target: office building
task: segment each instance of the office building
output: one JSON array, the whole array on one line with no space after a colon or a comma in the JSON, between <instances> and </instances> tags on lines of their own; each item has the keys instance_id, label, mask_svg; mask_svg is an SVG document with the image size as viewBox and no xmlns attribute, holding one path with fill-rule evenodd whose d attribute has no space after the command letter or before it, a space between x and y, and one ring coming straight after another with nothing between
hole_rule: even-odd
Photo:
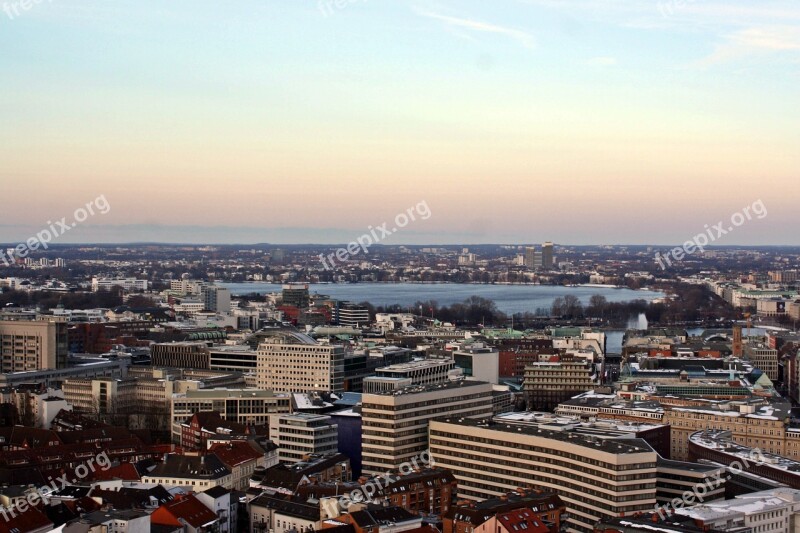
<instances>
[{"instance_id":1,"label":"office building","mask_svg":"<svg viewBox=\"0 0 800 533\"><path fill-rule=\"evenodd\" d=\"M290 398L289 394L276 394L269 390L249 389L220 389L211 389L189 390L181 394L174 394L171 400L171 419L172 433L174 442L180 442L182 431L182 425L195 413L199 411L216 411L226 420L247 425L260 426L269 425L270 417L291 412Z\"/></svg>"},{"instance_id":2,"label":"office building","mask_svg":"<svg viewBox=\"0 0 800 533\"><path fill-rule=\"evenodd\" d=\"M717 501L676 509L675 514L692 518L696 525L703 530L715 529L730 532L781 533L796 531L800 520L800 490L784 488L780 488L736 496L734 499Z\"/></svg>"},{"instance_id":3,"label":"office building","mask_svg":"<svg viewBox=\"0 0 800 533\"><path fill-rule=\"evenodd\" d=\"M291 464L305 460L312 455L323 455L337 452L338 446L338 430L337 425L332 423L329 416L306 413L283 414L274 418L277 422L275 426L277 438L273 441L278 445L278 452L280 463Z\"/></svg>"},{"instance_id":4,"label":"office building","mask_svg":"<svg viewBox=\"0 0 800 533\"><path fill-rule=\"evenodd\" d=\"M65 368L67 364L68 346L68 324L66 317L59 317L40 315L28 320L28 314L17 317L12 314L2 314L0 319L0 372L4 373L23 372Z\"/></svg>"},{"instance_id":5,"label":"office building","mask_svg":"<svg viewBox=\"0 0 800 533\"><path fill-rule=\"evenodd\" d=\"M456 365L463 370L464 376L482 381L486 381L495 384L499 383L499 351L495 348L479 342L469 344L465 343L453 352L453 358Z\"/></svg>"},{"instance_id":6,"label":"office building","mask_svg":"<svg viewBox=\"0 0 800 533\"><path fill-rule=\"evenodd\" d=\"M702 431L698 431L690 435L688 441L688 453L690 460L707 462L728 465L734 463L741 465L741 471L764 480L769 480L796 489L800 489L800 462L781 455L767 452L759 447L742 445L735 442L730 431L709 429ZM790 434L791 444L796 448L800 443L800 431L794 429Z\"/></svg>"},{"instance_id":7,"label":"office building","mask_svg":"<svg viewBox=\"0 0 800 533\"><path fill-rule=\"evenodd\" d=\"M339 326L348 327L356 329L368 326L371 322L369 310L367 307L347 302L337 302L335 309L335 321Z\"/></svg>"},{"instance_id":8,"label":"office building","mask_svg":"<svg viewBox=\"0 0 800 533\"><path fill-rule=\"evenodd\" d=\"M451 359L420 359L414 361L377 368L374 376L364 378L363 383L364 392L373 393L404 388L413 385L429 385L441 383L463 376L463 371L456 368L456 363Z\"/></svg>"},{"instance_id":9,"label":"office building","mask_svg":"<svg viewBox=\"0 0 800 533\"><path fill-rule=\"evenodd\" d=\"M541 264L541 256L536 250L535 246L525 247L524 258L523 262L524 266L530 269L538 268Z\"/></svg>"},{"instance_id":10,"label":"office building","mask_svg":"<svg viewBox=\"0 0 800 533\"><path fill-rule=\"evenodd\" d=\"M554 265L553 243L548 241L542 244L542 268L547 269L552 269Z\"/></svg>"},{"instance_id":11,"label":"office building","mask_svg":"<svg viewBox=\"0 0 800 533\"><path fill-rule=\"evenodd\" d=\"M792 283L796 282L800 280L800 271L796 270L784 270L780 271L771 271L768 273L770 280L775 283Z\"/></svg>"},{"instance_id":12,"label":"office building","mask_svg":"<svg viewBox=\"0 0 800 533\"><path fill-rule=\"evenodd\" d=\"M201 293L201 298L203 301L205 310L221 313L229 313L231 310L231 299L230 290L224 287L220 287L213 285L209 285L202 288Z\"/></svg>"},{"instance_id":13,"label":"office building","mask_svg":"<svg viewBox=\"0 0 800 533\"><path fill-rule=\"evenodd\" d=\"M287 284L282 286L282 304L288 306L293 306L301 309L309 306L310 298L308 284Z\"/></svg>"},{"instance_id":14,"label":"office building","mask_svg":"<svg viewBox=\"0 0 800 533\"><path fill-rule=\"evenodd\" d=\"M69 378L90 378L107 376L120 378L126 376L131 360L123 358L109 360L101 358L76 357L70 361L70 365L64 368L0 374L0 387L14 387L25 384L34 383L42 384L47 387L60 388L63 381Z\"/></svg>"},{"instance_id":15,"label":"office building","mask_svg":"<svg viewBox=\"0 0 800 533\"><path fill-rule=\"evenodd\" d=\"M477 501L500 497L518 488L532 485L541 490L557 492L566 506L570 531L591 532L597 520L652 510L656 503L657 453L642 439L603 439L596 436L501 422L452 417L430 421L430 453L437 466L453 471L458 483L458 497Z\"/></svg>"},{"instance_id":16,"label":"office building","mask_svg":"<svg viewBox=\"0 0 800 533\"><path fill-rule=\"evenodd\" d=\"M419 455L427 449L428 422L434 418L448 415L470 418L489 418L492 414L492 383L462 380L425 386L414 386L394 391L362 395L362 440L363 472L370 474L380 474L398 469L404 463Z\"/></svg>"},{"instance_id":17,"label":"office building","mask_svg":"<svg viewBox=\"0 0 800 533\"><path fill-rule=\"evenodd\" d=\"M778 381L779 377L778 372L779 364L778 355L778 351L766 345L760 344L753 345L749 344L744 347L744 357L748 360L757 368L766 374L769 379L773 381Z\"/></svg>"},{"instance_id":18,"label":"office building","mask_svg":"<svg viewBox=\"0 0 800 533\"><path fill-rule=\"evenodd\" d=\"M278 334L268 337L259 345L257 357L257 383L259 388L281 392L302 392L317 391L344 392L344 350L342 346L318 343L309 336L295 331L283 330Z\"/></svg>"},{"instance_id":19,"label":"office building","mask_svg":"<svg viewBox=\"0 0 800 533\"><path fill-rule=\"evenodd\" d=\"M189 341L185 342L159 343L151 345L151 362L153 366L165 367L201 369L210 369L210 351L206 342L198 342Z\"/></svg>"},{"instance_id":20,"label":"office building","mask_svg":"<svg viewBox=\"0 0 800 533\"><path fill-rule=\"evenodd\" d=\"M116 287L122 288L124 291L131 292L137 292L146 291L148 288L148 281L131 278L124 278L114 279L93 277L92 282L92 292L105 291L111 291Z\"/></svg>"},{"instance_id":21,"label":"office building","mask_svg":"<svg viewBox=\"0 0 800 533\"><path fill-rule=\"evenodd\" d=\"M593 365L586 361L563 362L550 363L533 363L525 367L523 386L528 408L544 411L553 411L559 404L581 393L591 390L596 386Z\"/></svg>"},{"instance_id":22,"label":"office building","mask_svg":"<svg viewBox=\"0 0 800 533\"><path fill-rule=\"evenodd\" d=\"M215 346L209 349L209 369L230 372L255 373L257 370L257 365L258 355L256 351L251 349L247 346L233 345L235 346Z\"/></svg>"},{"instance_id":23,"label":"office building","mask_svg":"<svg viewBox=\"0 0 800 533\"><path fill-rule=\"evenodd\" d=\"M338 436L337 441L339 453L343 454L349 458L352 470L353 477L356 479L361 476L362 464L362 430L361 405L346 409L329 413L332 423L336 424L338 429Z\"/></svg>"},{"instance_id":24,"label":"office building","mask_svg":"<svg viewBox=\"0 0 800 533\"><path fill-rule=\"evenodd\" d=\"M785 403L760 403L755 402L710 402L706 405L667 406L664 413L663 423L671 425L671 435L670 458L677 460L690 460L689 446L691 434L711 428L717 430L730 432L732 441L740 445L761 449L765 453L778 454L795 460L800 459L800 432L787 430L786 422L790 417L791 404Z\"/></svg>"}]
</instances>

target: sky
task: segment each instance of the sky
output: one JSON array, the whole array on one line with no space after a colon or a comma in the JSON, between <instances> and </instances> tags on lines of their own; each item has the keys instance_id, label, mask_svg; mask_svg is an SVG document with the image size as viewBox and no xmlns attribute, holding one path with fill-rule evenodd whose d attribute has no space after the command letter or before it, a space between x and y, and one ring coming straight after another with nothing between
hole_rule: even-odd
<instances>
[{"instance_id":1,"label":"sky","mask_svg":"<svg viewBox=\"0 0 800 533\"><path fill-rule=\"evenodd\" d=\"M462 243L679 244L760 201L768 215L751 218L718 239L717 244L799 244L800 130L800 4L795 0L461 0L457 1L319 0L160 1L0 0L0 242L21 242L64 217L69 227L56 242L336 243L349 241L384 222L397 230L383 242L421 244ZM423 203L430 214L398 227L397 216ZM110 208L73 222L77 211L101 197Z\"/></svg>"}]
</instances>

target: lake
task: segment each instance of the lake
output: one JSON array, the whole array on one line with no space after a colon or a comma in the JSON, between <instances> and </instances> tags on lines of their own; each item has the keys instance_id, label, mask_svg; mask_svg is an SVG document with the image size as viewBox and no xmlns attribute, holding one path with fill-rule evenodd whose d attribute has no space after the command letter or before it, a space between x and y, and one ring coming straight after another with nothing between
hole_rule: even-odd
<instances>
[{"instance_id":1,"label":"lake","mask_svg":"<svg viewBox=\"0 0 800 533\"><path fill-rule=\"evenodd\" d=\"M605 296L609 302L620 302L638 299L649 301L665 296L660 292L598 286L501 285L485 284L458 284L436 283L427 284L407 283L357 283L355 284L309 284L309 292L328 295L333 298L357 303L367 301L376 306L384 306L398 304L404 307L411 306L418 301L434 300L440 305L449 305L463 301L471 296L477 296L493 300L500 311L509 314L529 312L533 313L539 308L549 309L556 298L571 295L577 296L584 305L588 305L591 296L597 294ZM218 283L218 285L229 288L232 295L255 293L261 294L281 291L281 285L261 282L250 282L246 283Z\"/></svg>"}]
</instances>

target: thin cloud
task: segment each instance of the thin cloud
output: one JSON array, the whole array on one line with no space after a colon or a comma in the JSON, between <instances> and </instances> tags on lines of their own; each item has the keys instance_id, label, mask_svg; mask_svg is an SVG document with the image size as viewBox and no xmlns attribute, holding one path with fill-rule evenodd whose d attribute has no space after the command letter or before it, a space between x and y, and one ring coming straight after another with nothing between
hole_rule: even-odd
<instances>
[{"instance_id":1,"label":"thin cloud","mask_svg":"<svg viewBox=\"0 0 800 533\"><path fill-rule=\"evenodd\" d=\"M592 66L597 66L601 67L614 66L617 64L617 59L613 57L607 56L603 56L599 57L595 57L588 60L587 63Z\"/></svg>"},{"instance_id":2,"label":"thin cloud","mask_svg":"<svg viewBox=\"0 0 800 533\"><path fill-rule=\"evenodd\" d=\"M516 41L527 48L535 48L535 41L532 35L524 31L476 20L449 16L433 12L415 8L414 10L418 15L440 21L452 28L503 35Z\"/></svg>"},{"instance_id":3,"label":"thin cloud","mask_svg":"<svg viewBox=\"0 0 800 533\"><path fill-rule=\"evenodd\" d=\"M784 53L788 52L793 53L800 51L800 26L784 27L755 27L741 30L727 36L724 42L717 45L713 53L697 62L694 66L700 68L706 68L713 65L758 55Z\"/></svg>"}]
</instances>

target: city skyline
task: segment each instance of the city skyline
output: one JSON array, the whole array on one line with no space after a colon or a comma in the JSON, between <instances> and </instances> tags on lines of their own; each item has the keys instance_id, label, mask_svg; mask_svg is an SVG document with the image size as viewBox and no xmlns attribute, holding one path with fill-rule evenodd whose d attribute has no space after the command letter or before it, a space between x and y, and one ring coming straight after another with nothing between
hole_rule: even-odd
<instances>
[{"instance_id":1,"label":"city skyline","mask_svg":"<svg viewBox=\"0 0 800 533\"><path fill-rule=\"evenodd\" d=\"M0 150L3 209L0 242L20 242L102 193L114 208L106 215L85 221L54 243L178 242L183 243L344 243L424 200L433 214L388 237L386 244L526 243L536 234L559 243L677 245L760 199L770 216L749 221L714 245L798 245L794 199L800 190L798 65L800 61L800 8L790 2L676 2L520 0L495 3L415 2L243 2L235 8L204 2L123 2L116 4L59 1L34 3L25 11L0 1L0 69L4 74Z\"/></svg>"}]
</instances>

